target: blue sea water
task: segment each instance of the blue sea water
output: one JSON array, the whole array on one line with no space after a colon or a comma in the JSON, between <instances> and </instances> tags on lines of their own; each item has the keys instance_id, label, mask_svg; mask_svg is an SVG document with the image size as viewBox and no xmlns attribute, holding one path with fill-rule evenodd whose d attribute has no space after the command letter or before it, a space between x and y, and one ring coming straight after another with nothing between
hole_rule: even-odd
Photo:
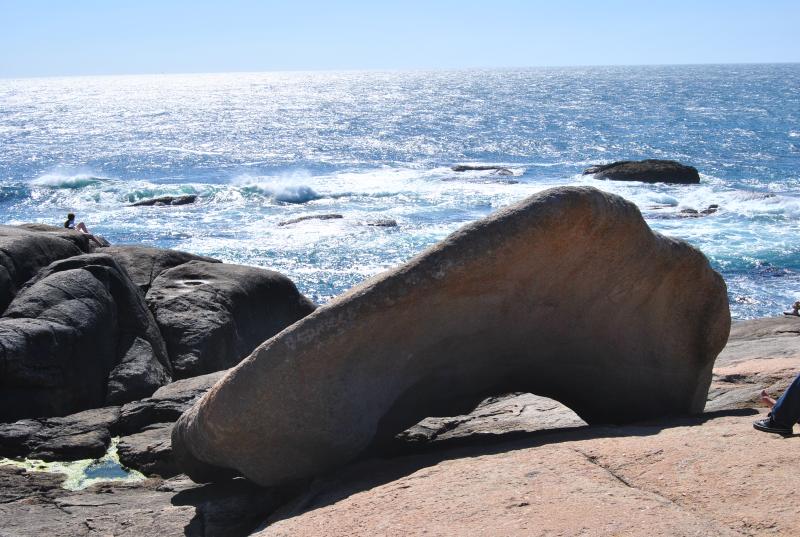
<instances>
[{"instance_id":1,"label":"blue sea water","mask_svg":"<svg viewBox=\"0 0 800 537\"><path fill-rule=\"evenodd\" d=\"M466 223L541 190L558 185L589 184L636 202L652 228L698 246L727 281L733 316L747 318L778 314L800 295L800 64L758 65L564 68L419 72L276 73L91 77L0 80L0 210L6 223L42 222L60 225L69 210L113 243L144 243L218 257L226 261L267 267L288 274L314 301L323 302L372 275L404 261ZM695 166L701 171L701 185L677 186L598 181L579 173L590 164L641 158L672 158ZM130 208L129 203L158 195L198 194L196 205ZM485 172L453 173L449 166L459 163L501 164L514 170L511 178ZM291 218L321 213L341 213L341 219L277 225ZM702 218L680 217L682 209L701 210L714 203L720 206L718 213ZM394 219L398 227L368 226L377 219Z\"/></svg>"}]
</instances>

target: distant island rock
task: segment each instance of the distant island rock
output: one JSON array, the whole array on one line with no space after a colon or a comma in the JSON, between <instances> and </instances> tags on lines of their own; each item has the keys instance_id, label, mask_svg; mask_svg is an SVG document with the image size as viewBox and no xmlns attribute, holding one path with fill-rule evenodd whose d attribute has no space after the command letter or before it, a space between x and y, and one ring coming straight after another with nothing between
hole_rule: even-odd
<instances>
[{"instance_id":1,"label":"distant island rock","mask_svg":"<svg viewBox=\"0 0 800 537\"><path fill-rule=\"evenodd\" d=\"M592 175L597 179L624 181L633 181L649 183L686 184L698 184L700 180L698 170L694 167L685 165L673 160L646 159L641 161L619 161L609 164L593 166L583 171L583 175Z\"/></svg>"},{"instance_id":2,"label":"distant island rock","mask_svg":"<svg viewBox=\"0 0 800 537\"><path fill-rule=\"evenodd\" d=\"M149 206L177 206L195 203L198 197L197 195L185 195L183 196L166 196L143 200L131 204L130 207Z\"/></svg>"}]
</instances>

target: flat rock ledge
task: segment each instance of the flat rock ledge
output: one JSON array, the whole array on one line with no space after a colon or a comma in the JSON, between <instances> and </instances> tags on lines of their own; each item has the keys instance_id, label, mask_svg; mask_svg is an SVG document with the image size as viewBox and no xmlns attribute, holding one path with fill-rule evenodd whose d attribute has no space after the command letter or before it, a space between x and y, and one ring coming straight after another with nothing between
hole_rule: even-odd
<instances>
[{"instance_id":1,"label":"flat rock ledge","mask_svg":"<svg viewBox=\"0 0 800 537\"><path fill-rule=\"evenodd\" d=\"M182 469L197 481L216 480L235 471L266 487L326 473L385 443L425 417L466 413L488 396L516 392L536 393L563 402L588 423L622 423L660 416L700 412L704 406L715 359L727 340L730 324L725 284L702 254L687 244L655 234L649 229L634 204L593 188L566 187L548 190L460 230L407 264L362 284L265 342L230 372L180 418L173 429L173 455Z\"/></svg>"}]
</instances>

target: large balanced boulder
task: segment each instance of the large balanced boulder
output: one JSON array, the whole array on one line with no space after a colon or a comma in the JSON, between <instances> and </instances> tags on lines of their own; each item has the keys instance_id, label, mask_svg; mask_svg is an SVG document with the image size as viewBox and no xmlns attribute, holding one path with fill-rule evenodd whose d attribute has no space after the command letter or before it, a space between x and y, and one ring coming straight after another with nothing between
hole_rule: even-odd
<instances>
[{"instance_id":1,"label":"large balanced boulder","mask_svg":"<svg viewBox=\"0 0 800 537\"><path fill-rule=\"evenodd\" d=\"M74 231L55 228L50 226L35 225L23 227L0 225L0 315L5 310L21 287L41 269L54 261L91 251L88 236Z\"/></svg>"},{"instance_id":2,"label":"large balanced boulder","mask_svg":"<svg viewBox=\"0 0 800 537\"><path fill-rule=\"evenodd\" d=\"M698 184L700 180L698 170L691 166L684 165L676 161L672 160L647 159L640 161L618 161L610 164L593 166L583 171L584 175L592 174L596 179L601 179L621 181L634 181L650 183Z\"/></svg>"},{"instance_id":3,"label":"large balanced boulder","mask_svg":"<svg viewBox=\"0 0 800 537\"><path fill-rule=\"evenodd\" d=\"M699 412L704 407L715 358L725 344L731 324L725 284L701 253L686 243L652 233L634 204L592 188L567 187L547 190L466 227L404 265L357 286L268 341L234 368L176 422L172 435L173 455L181 468L197 481L213 480L236 471L265 487L313 476L335 468L429 416L454 416L469 410L488 395L527 391L563 402L588 423L627 422L663 415Z\"/></svg>"},{"instance_id":4,"label":"large balanced boulder","mask_svg":"<svg viewBox=\"0 0 800 537\"><path fill-rule=\"evenodd\" d=\"M171 379L171 368L159 330L140 293L123 270L110 256L102 254L84 254L57 261L40 270L17 295L0 318L0 362L3 366L0 378L0 421L43 416L61 416L85 409L126 402L148 396Z\"/></svg>"},{"instance_id":5,"label":"large balanced boulder","mask_svg":"<svg viewBox=\"0 0 800 537\"><path fill-rule=\"evenodd\" d=\"M279 273L255 267L197 261L190 261L163 272L154 280L146 298L164 337L176 378L186 378L229 368L245 357L259 344L313 311L316 306L300 293L292 281Z\"/></svg>"}]
</instances>

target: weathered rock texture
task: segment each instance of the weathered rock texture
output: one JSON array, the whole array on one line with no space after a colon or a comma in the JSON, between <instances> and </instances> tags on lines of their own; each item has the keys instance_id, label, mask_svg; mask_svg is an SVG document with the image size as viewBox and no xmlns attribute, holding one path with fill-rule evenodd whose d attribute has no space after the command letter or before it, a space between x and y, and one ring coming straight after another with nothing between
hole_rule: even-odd
<instances>
[{"instance_id":1,"label":"weathered rock texture","mask_svg":"<svg viewBox=\"0 0 800 537\"><path fill-rule=\"evenodd\" d=\"M0 314L4 311L22 286L42 268L57 260L92 251L88 237L77 232L46 226L35 226L21 227L0 225Z\"/></svg>"},{"instance_id":2,"label":"weathered rock texture","mask_svg":"<svg viewBox=\"0 0 800 537\"><path fill-rule=\"evenodd\" d=\"M217 263L221 261L211 258L180 251L135 245L123 245L121 246L114 246L104 249L103 253L110 255L125 269L132 280L143 293L147 293L153 282L160 274L169 269L190 261L201 261Z\"/></svg>"},{"instance_id":3,"label":"weathered rock texture","mask_svg":"<svg viewBox=\"0 0 800 537\"><path fill-rule=\"evenodd\" d=\"M146 297L166 342L176 378L184 378L213 372L233 366L250 353L256 346L314 310L314 304L302 295L291 280L278 273L260 268L198 261L191 261L162 272L154 281Z\"/></svg>"},{"instance_id":4,"label":"weathered rock texture","mask_svg":"<svg viewBox=\"0 0 800 537\"><path fill-rule=\"evenodd\" d=\"M160 386L170 381L171 368L159 330L140 293L113 258L104 254L84 254L53 262L30 279L8 307L0 320L0 361L3 365L3 374L0 378L0 422L26 417L59 416L85 409L126 402L149 395Z\"/></svg>"},{"instance_id":5,"label":"weathered rock texture","mask_svg":"<svg viewBox=\"0 0 800 537\"><path fill-rule=\"evenodd\" d=\"M591 188L561 188L548 190L463 229L401 267L362 284L260 346L179 419L173 431L173 451L182 468L197 480L213 479L222 468L235 469L259 484L271 485L318 474L344 464L375 443L381 443L428 416L456 415L468 411L487 395L526 391L553 398L569 406L589 423L624 422L656 416L701 411L704 406L714 359L727 340L730 324L725 285L701 253L684 243L652 233L633 204Z\"/></svg>"},{"instance_id":6,"label":"weathered rock texture","mask_svg":"<svg viewBox=\"0 0 800 537\"><path fill-rule=\"evenodd\" d=\"M593 166L583 171L584 175L591 174L597 179L602 179L622 181L634 181L650 183L695 184L700 182L699 174L696 168L682 164L676 161L670 160L647 159L640 161L618 161L610 164Z\"/></svg>"},{"instance_id":7,"label":"weathered rock texture","mask_svg":"<svg viewBox=\"0 0 800 537\"><path fill-rule=\"evenodd\" d=\"M197 195L185 195L181 196L165 196L143 200L131 204L130 207L147 206L184 205L194 203L197 199Z\"/></svg>"}]
</instances>

